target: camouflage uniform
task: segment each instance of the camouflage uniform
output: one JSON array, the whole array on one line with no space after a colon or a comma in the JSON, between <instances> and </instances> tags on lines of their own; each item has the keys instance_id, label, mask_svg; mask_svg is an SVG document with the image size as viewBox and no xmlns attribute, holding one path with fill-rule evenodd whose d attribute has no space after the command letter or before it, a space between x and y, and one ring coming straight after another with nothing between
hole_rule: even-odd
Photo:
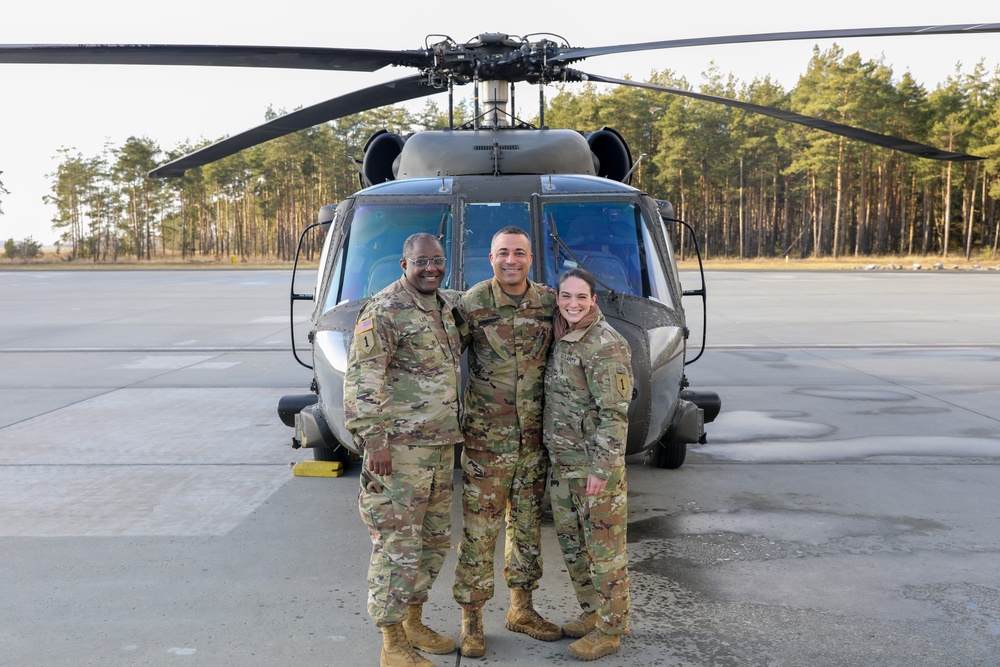
<instances>
[{"instance_id":1,"label":"camouflage uniform","mask_svg":"<svg viewBox=\"0 0 1000 667\"><path fill-rule=\"evenodd\" d=\"M458 394L461 346L458 294L444 289L430 295L420 293L403 278L374 296L359 314L349 356L344 388L346 425L365 454L359 501L360 515L370 531L373 547L368 576L368 612L379 627L402 622L409 605L424 603L450 546L454 456L454 445L462 441ZM392 451L392 474L383 477L367 470L368 453L388 448ZM365 477L375 482L369 489Z\"/></svg>"},{"instance_id":2,"label":"camouflage uniform","mask_svg":"<svg viewBox=\"0 0 1000 667\"><path fill-rule=\"evenodd\" d=\"M607 634L628 633L630 608L626 545L627 509L627 489L624 458L628 424L627 413L633 386L629 344L600 314L597 320L585 329L572 331L553 344L545 377L544 433L552 467L550 494L556 531L579 603L584 611L598 613L597 627ZM605 491L591 497L586 494L588 473L607 480Z\"/></svg>"},{"instance_id":3,"label":"camouflage uniform","mask_svg":"<svg viewBox=\"0 0 1000 667\"><path fill-rule=\"evenodd\" d=\"M527 291L519 301L506 295L495 277L472 286L461 299L471 334L471 347L468 358L469 378L464 400L463 430L466 444L462 455L464 528L458 551L453 597L460 603L480 604L494 596L494 552L499 531L506 518L505 577L509 589L534 590L542 573L541 548L541 505L548 468L548 458L542 444L541 423L545 360L552 337L552 321L555 297L542 286L529 281Z\"/></svg>"}]
</instances>

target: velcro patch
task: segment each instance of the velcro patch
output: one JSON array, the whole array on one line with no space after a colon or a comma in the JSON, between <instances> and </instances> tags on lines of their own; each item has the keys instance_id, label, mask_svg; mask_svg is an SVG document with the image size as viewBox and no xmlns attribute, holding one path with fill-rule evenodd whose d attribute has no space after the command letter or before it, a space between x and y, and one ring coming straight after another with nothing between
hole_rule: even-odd
<instances>
[{"instance_id":1,"label":"velcro patch","mask_svg":"<svg viewBox=\"0 0 1000 667\"><path fill-rule=\"evenodd\" d=\"M356 325L354 341L353 345L357 359L363 360L379 356L383 354L382 342L374 326L374 318L367 318L359 321Z\"/></svg>"},{"instance_id":2,"label":"velcro patch","mask_svg":"<svg viewBox=\"0 0 1000 667\"><path fill-rule=\"evenodd\" d=\"M382 347L381 340L372 328L355 335L354 343L355 353L359 360L362 360L382 355Z\"/></svg>"},{"instance_id":3,"label":"velcro patch","mask_svg":"<svg viewBox=\"0 0 1000 667\"><path fill-rule=\"evenodd\" d=\"M616 387L623 399L629 399L631 396L631 384L626 373L617 373L615 377Z\"/></svg>"}]
</instances>

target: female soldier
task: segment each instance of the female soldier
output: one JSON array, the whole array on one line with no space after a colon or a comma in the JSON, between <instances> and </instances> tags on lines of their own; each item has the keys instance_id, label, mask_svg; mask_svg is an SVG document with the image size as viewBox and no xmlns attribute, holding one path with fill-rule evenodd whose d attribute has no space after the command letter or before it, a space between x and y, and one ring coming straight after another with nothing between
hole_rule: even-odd
<instances>
[{"instance_id":1,"label":"female soldier","mask_svg":"<svg viewBox=\"0 0 1000 667\"><path fill-rule=\"evenodd\" d=\"M628 423L627 412L633 388L629 343L606 322L596 303L595 282L589 271L572 268L559 278L553 341L545 377L544 435L552 466L550 494L556 531L582 612L581 616L563 625L565 635L580 638L567 648L571 656L588 661L618 652L621 634L629 633L629 584L626 549L627 493L624 459Z\"/></svg>"}]
</instances>

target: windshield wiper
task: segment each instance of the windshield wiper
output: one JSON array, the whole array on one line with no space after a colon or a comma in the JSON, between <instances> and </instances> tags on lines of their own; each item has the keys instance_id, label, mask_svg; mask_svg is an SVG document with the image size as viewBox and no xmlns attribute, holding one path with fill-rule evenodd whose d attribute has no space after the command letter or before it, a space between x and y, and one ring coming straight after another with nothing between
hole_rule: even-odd
<instances>
[{"instance_id":1,"label":"windshield wiper","mask_svg":"<svg viewBox=\"0 0 1000 667\"><path fill-rule=\"evenodd\" d=\"M556 244L564 250L577 264L581 268L587 269L585 264L559 236L554 215L550 212L549 214L551 231L550 235L554 242L552 250L556 265L556 271L558 276L559 268L558 253L556 249ZM591 272L591 274L596 282L605 288L609 293L609 299L613 301L617 296L618 292Z\"/></svg>"}]
</instances>

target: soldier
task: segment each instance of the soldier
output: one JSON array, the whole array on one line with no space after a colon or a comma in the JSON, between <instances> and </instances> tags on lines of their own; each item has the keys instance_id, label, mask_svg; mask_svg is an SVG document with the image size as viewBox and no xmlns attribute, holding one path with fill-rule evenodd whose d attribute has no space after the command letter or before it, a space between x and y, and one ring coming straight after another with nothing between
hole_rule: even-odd
<instances>
[{"instance_id":1,"label":"soldier","mask_svg":"<svg viewBox=\"0 0 1000 667\"><path fill-rule=\"evenodd\" d=\"M556 297L559 310L554 322L554 339L545 376L544 435L552 466L550 493L557 535L582 613L579 618L562 625L565 634L579 639L568 646L569 655L582 660L593 660L619 651L621 634L629 633L630 605L626 547L627 491L624 458L633 381L629 343L606 322L596 303L595 280L583 269L572 269L561 275Z\"/></svg>"},{"instance_id":2,"label":"soldier","mask_svg":"<svg viewBox=\"0 0 1000 667\"><path fill-rule=\"evenodd\" d=\"M450 546L454 458L454 445L462 441L459 419L459 389L462 321L457 293L438 289L446 271L443 247L433 234L414 234L405 241L400 263L404 276L374 296L359 314L345 374L344 401L346 424L363 453L359 510L374 543L368 575L368 612L383 634L381 666L410 665L433 667L433 663L414 651L414 647L438 655L452 652L456 642L431 630L421 621L422 607Z\"/></svg>"},{"instance_id":3,"label":"soldier","mask_svg":"<svg viewBox=\"0 0 1000 667\"><path fill-rule=\"evenodd\" d=\"M543 447L541 429L544 365L551 339L554 297L547 287L531 282L528 277L533 257L528 233L516 227L505 227L493 235L490 257L495 277L472 286L461 298L472 336L468 359L469 375L464 401L463 429L466 442L462 453L464 530L459 544L453 595L462 608L461 655L478 658L485 654L481 607L494 595L494 552L500 529L506 518L505 577L512 598L505 625L507 629L549 642L563 636L560 627L543 619L533 608L532 595L543 572L540 547L542 502L549 462Z\"/></svg>"}]
</instances>

